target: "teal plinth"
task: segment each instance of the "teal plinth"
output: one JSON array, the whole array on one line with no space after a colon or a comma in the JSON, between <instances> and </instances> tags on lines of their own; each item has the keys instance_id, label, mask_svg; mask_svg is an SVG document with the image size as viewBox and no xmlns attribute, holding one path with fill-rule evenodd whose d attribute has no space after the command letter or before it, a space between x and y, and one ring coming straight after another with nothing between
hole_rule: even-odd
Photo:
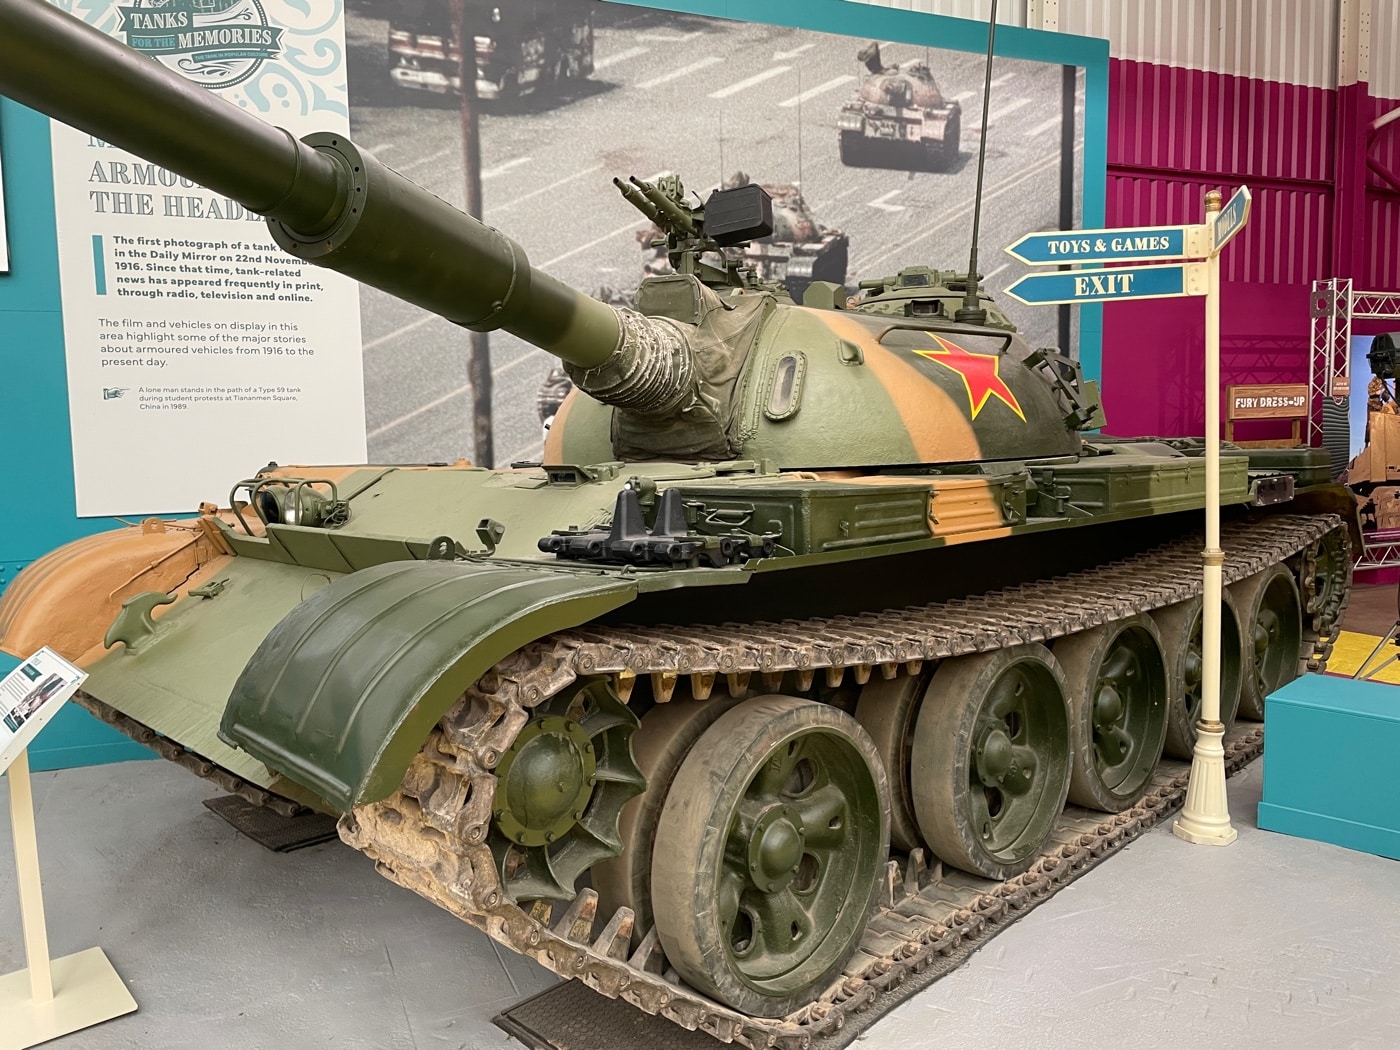
<instances>
[{"instance_id":1,"label":"teal plinth","mask_svg":"<svg viewBox=\"0 0 1400 1050\"><path fill-rule=\"evenodd\" d=\"M1400 757L1400 686L1308 673L1266 698L1266 753L1263 796L1258 812L1258 827L1400 860L1400 792L1395 768Z\"/></svg>"}]
</instances>

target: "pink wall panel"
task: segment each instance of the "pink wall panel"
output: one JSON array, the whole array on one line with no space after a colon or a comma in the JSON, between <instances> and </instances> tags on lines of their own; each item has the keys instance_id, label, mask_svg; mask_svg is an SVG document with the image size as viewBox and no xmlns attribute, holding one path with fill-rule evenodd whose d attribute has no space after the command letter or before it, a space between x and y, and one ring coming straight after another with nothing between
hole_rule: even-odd
<instances>
[{"instance_id":1,"label":"pink wall panel","mask_svg":"<svg viewBox=\"0 0 1400 1050\"><path fill-rule=\"evenodd\" d=\"M1363 283L1367 289L1385 290L1400 288L1400 192L1374 173L1368 173L1367 229L1368 249L1365 254ZM1400 179L1400 119L1382 129L1372 143L1368 153L1392 178ZM1372 99L1372 117L1400 108L1400 100Z\"/></svg>"},{"instance_id":2,"label":"pink wall panel","mask_svg":"<svg viewBox=\"0 0 1400 1050\"><path fill-rule=\"evenodd\" d=\"M1222 257L1222 381L1226 383L1306 381L1310 335L1309 290L1313 279L1332 275L1336 102L1331 91L1138 62L1113 60L1110 73L1109 164L1106 210L1108 226L1175 225L1202 222L1204 192L1215 187L1229 194L1242 182L1250 186L1255 201L1249 225ZM1198 434L1203 430L1203 301L1197 298L1111 304L1104 308L1104 387L1109 433L1128 436Z\"/></svg>"},{"instance_id":3,"label":"pink wall panel","mask_svg":"<svg viewBox=\"0 0 1400 1050\"><path fill-rule=\"evenodd\" d=\"M1283 84L1231 75L1116 59L1110 65L1109 165L1186 172L1208 172L1284 180L1328 181L1332 174L1332 147L1335 135L1333 93L1325 89Z\"/></svg>"}]
</instances>

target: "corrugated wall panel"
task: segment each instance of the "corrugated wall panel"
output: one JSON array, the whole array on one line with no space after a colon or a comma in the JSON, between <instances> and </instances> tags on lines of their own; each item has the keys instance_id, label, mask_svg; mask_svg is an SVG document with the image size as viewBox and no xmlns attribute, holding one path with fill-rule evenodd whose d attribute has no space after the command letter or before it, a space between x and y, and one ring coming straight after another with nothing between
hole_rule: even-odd
<instances>
[{"instance_id":1,"label":"corrugated wall panel","mask_svg":"<svg viewBox=\"0 0 1400 1050\"><path fill-rule=\"evenodd\" d=\"M1330 192L1320 188L1252 187L1253 207L1249 224L1222 256L1222 280L1229 282L1305 285L1331 272ZM1204 192L1222 187L1227 193L1234 188L1199 179L1181 180L1115 175L1110 171L1106 201L1107 226L1186 225L1204 221Z\"/></svg>"},{"instance_id":2,"label":"corrugated wall panel","mask_svg":"<svg viewBox=\"0 0 1400 1050\"><path fill-rule=\"evenodd\" d=\"M1317 87L1333 87L1336 80L1336 0L1087 0L1059 5L1060 31L1108 39L1113 57ZM1400 0L1371 0L1376 7L1400 4Z\"/></svg>"},{"instance_id":3,"label":"corrugated wall panel","mask_svg":"<svg viewBox=\"0 0 1400 1050\"><path fill-rule=\"evenodd\" d=\"M1333 177L1334 101L1331 91L1135 61L1113 60L1110 65L1108 165L1228 174L1278 180L1327 181Z\"/></svg>"},{"instance_id":4,"label":"corrugated wall panel","mask_svg":"<svg viewBox=\"0 0 1400 1050\"><path fill-rule=\"evenodd\" d=\"M1370 55L1370 76L1371 94L1379 98L1400 99L1400 0L1371 0L1372 6Z\"/></svg>"},{"instance_id":5,"label":"corrugated wall panel","mask_svg":"<svg viewBox=\"0 0 1400 1050\"><path fill-rule=\"evenodd\" d=\"M1363 282L1367 290L1400 290L1400 199L1390 198L1372 198L1368 210L1370 247L1367 273Z\"/></svg>"}]
</instances>

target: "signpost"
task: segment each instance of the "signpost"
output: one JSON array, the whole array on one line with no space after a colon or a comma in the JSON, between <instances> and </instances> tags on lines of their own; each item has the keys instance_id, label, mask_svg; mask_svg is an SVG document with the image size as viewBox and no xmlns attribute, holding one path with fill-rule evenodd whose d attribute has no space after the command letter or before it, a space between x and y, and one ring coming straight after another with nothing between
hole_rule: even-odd
<instances>
[{"instance_id":1,"label":"signpost","mask_svg":"<svg viewBox=\"0 0 1400 1050\"><path fill-rule=\"evenodd\" d=\"M1027 305L1076 304L1131 299L1163 298L1205 294L1208 280L1208 263L1188 263L1127 268L1097 268L1026 275L1005 289L1006 294Z\"/></svg>"},{"instance_id":2,"label":"signpost","mask_svg":"<svg viewBox=\"0 0 1400 1050\"><path fill-rule=\"evenodd\" d=\"M1247 223L1251 204L1250 190L1241 186L1222 208L1222 194L1213 190L1205 196L1205 223L1192 226L1030 233L1005 250L1027 265L1077 265L1083 263L1133 263L1177 259L1202 259L1206 261L1166 265L1098 267L1024 276L1005 292L1025 304L1085 303L1183 296L1205 296L1205 342L1206 548L1203 554L1202 705L1186 802L1173 830L1178 836L1194 843L1227 845L1238 836L1229 819L1226 797L1223 741L1224 727L1220 720L1221 613L1224 552L1220 547L1219 253Z\"/></svg>"}]
</instances>

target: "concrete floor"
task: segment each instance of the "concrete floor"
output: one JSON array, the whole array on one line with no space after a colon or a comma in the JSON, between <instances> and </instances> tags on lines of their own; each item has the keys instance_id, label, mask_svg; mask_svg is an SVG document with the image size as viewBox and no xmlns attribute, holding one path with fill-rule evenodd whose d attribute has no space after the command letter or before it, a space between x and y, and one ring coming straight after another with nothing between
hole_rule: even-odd
<instances>
[{"instance_id":1,"label":"concrete floor","mask_svg":"<svg viewBox=\"0 0 1400 1050\"><path fill-rule=\"evenodd\" d=\"M369 861L336 842L277 856L242 838L198 803L215 791L173 765L143 762L34 775L50 936L55 956L101 944L134 993L140 1012L52 1044L75 1050L259 1050L518 1047L489 1022L507 1004L549 986L552 976L375 874ZM1227 849L1188 846L1160 827L1072 885L981 950L960 970L918 995L861 1037L867 1046L1095 1048L1218 1046L1286 1048L1400 1047L1400 863L1255 829L1262 770L1258 764L1231 781L1231 808L1240 839ZM24 966L12 866L0 862L0 974ZM0 843L8 843L8 781L0 786Z\"/></svg>"}]
</instances>

